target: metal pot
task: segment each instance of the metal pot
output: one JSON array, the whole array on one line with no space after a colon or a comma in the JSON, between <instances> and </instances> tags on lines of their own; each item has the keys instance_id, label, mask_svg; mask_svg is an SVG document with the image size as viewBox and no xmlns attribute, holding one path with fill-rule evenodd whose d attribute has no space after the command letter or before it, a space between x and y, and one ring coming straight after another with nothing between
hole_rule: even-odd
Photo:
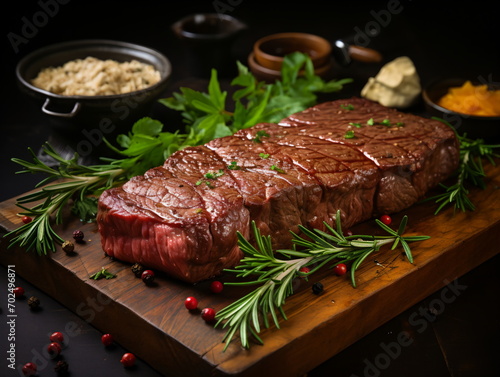
<instances>
[{"instance_id":1,"label":"metal pot","mask_svg":"<svg viewBox=\"0 0 500 377\"><path fill-rule=\"evenodd\" d=\"M112 128L115 129L126 122L130 124L150 106L161 94L165 89L172 70L170 61L161 53L150 48L131 43L109 40L78 40L51 45L32 52L23 58L16 67L16 76L22 90L40 104L42 112L50 117L54 125L72 129L86 127L104 129L108 131ZM100 59L110 59L120 62L129 61L133 59L152 65L160 72L161 80L157 83L147 88L129 93L113 95L82 96L78 95L70 96L55 94L34 86L31 82L43 68L60 66L69 61L85 58L90 56Z\"/></svg>"}]
</instances>

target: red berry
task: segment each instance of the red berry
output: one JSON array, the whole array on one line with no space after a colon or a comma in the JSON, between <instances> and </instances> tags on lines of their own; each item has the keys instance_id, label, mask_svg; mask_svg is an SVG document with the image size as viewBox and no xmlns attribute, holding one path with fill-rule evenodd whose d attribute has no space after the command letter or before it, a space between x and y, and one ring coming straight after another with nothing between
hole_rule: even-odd
<instances>
[{"instance_id":1,"label":"red berry","mask_svg":"<svg viewBox=\"0 0 500 377\"><path fill-rule=\"evenodd\" d=\"M50 335L50 341L53 342L63 343L64 339L64 337L62 333L60 332L55 332Z\"/></svg>"},{"instance_id":2,"label":"red berry","mask_svg":"<svg viewBox=\"0 0 500 377\"><path fill-rule=\"evenodd\" d=\"M223 283L222 283L219 281L213 281L210 286L211 291L214 293L220 293L223 289Z\"/></svg>"},{"instance_id":3,"label":"red berry","mask_svg":"<svg viewBox=\"0 0 500 377\"><path fill-rule=\"evenodd\" d=\"M16 297L20 297L24 296L25 291L24 288L20 287L15 287L13 290L13 292L15 296Z\"/></svg>"},{"instance_id":4,"label":"red berry","mask_svg":"<svg viewBox=\"0 0 500 377\"><path fill-rule=\"evenodd\" d=\"M353 232L349 229L345 230L343 232L345 236L352 236L353 234Z\"/></svg>"},{"instance_id":5,"label":"red berry","mask_svg":"<svg viewBox=\"0 0 500 377\"><path fill-rule=\"evenodd\" d=\"M134 354L130 353L124 353L120 361L124 367L131 367L135 364L136 358Z\"/></svg>"},{"instance_id":6,"label":"red berry","mask_svg":"<svg viewBox=\"0 0 500 377\"><path fill-rule=\"evenodd\" d=\"M388 215L382 215L380 218L380 220L382 223L386 225L390 225L392 222L392 218Z\"/></svg>"},{"instance_id":7,"label":"red berry","mask_svg":"<svg viewBox=\"0 0 500 377\"><path fill-rule=\"evenodd\" d=\"M153 271L151 270L144 270L141 275L141 278L143 282L147 284L151 284L154 280L155 279L155 275Z\"/></svg>"},{"instance_id":8,"label":"red berry","mask_svg":"<svg viewBox=\"0 0 500 377\"><path fill-rule=\"evenodd\" d=\"M31 376L36 374L37 370L37 365L31 362L27 362L22 368L22 371L25 376Z\"/></svg>"},{"instance_id":9,"label":"red berry","mask_svg":"<svg viewBox=\"0 0 500 377\"><path fill-rule=\"evenodd\" d=\"M110 334L103 334L101 338L101 341L104 346L110 346L114 341L113 336Z\"/></svg>"},{"instance_id":10,"label":"red berry","mask_svg":"<svg viewBox=\"0 0 500 377\"><path fill-rule=\"evenodd\" d=\"M62 350L62 349L59 343L55 342L53 342L48 345L47 350L49 354L52 358L59 356Z\"/></svg>"},{"instance_id":11,"label":"red berry","mask_svg":"<svg viewBox=\"0 0 500 377\"><path fill-rule=\"evenodd\" d=\"M187 297L184 304L185 304L185 307L189 310L195 310L198 306L198 302L196 298L191 296L189 297Z\"/></svg>"},{"instance_id":12,"label":"red berry","mask_svg":"<svg viewBox=\"0 0 500 377\"><path fill-rule=\"evenodd\" d=\"M32 218L28 216L23 216L22 218L22 222L25 224L27 224L31 222L32 220Z\"/></svg>"},{"instance_id":13,"label":"red berry","mask_svg":"<svg viewBox=\"0 0 500 377\"><path fill-rule=\"evenodd\" d=\"M338 276L340 276L346 274L347 270L347 266L345 264L341 263L339 264L338 264L333 268L333 272Z\"/></svg>"},{"instance_id":14,"label":"red berry","mask_svg":"<svg viewBox=\"0 0 500 377\"><path fill-rule=\"evenodd\" d=\"M201 311L201 315L203 319L207 322L212 322L215 318L215 310L212 308L205 308Z\"/></svg>"},{"instance_id":15,"label":"red berry","mask_svg":"<svg viewBox=\"0 0 500 377\"><path fill-rule=\"evenodd\" d=\"M74 238L76 242L83 242L84 238L84 233L80 230L75 230L73 233L73 238Z\"/></svg>"},{"instance_id":16,"label":"red berry","mask_svg":"<svg viewBox=\"0 0 500 377\"><path fill-rule=\"evenodd\" d=\"M308 277L303 274L308 274L310 272L310 268L305 266L304 266L299 269L300 274L299 275L300 278L305 278Z\"/></svg>"}]
</instances>

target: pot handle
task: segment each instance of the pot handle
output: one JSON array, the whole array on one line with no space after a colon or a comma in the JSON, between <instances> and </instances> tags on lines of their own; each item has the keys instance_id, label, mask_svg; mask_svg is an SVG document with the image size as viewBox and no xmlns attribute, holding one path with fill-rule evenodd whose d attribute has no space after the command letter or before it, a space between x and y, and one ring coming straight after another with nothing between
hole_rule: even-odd
<instances>
[{"instance_id":1,"label":"pot handle","mask_svg":"<svg viewBox=\"0 0 500 377\"><path fill-rule=\"evenodd\" d=\"M42 106L42 111L47 114L50 115L59 117L70 118L76 115L80 109L81 108L81 104L80 102L76 102L71 111L67 113L63 113L54 111L47 109L50 104L50 98L47 98Z\"/></svg>"},{"instance_id":2,"label":"pot handle","mask_svg":"<svg viewBox=\"0 0 500 377\"><path fill-rule=\"evenodd\" d=\"M348 50L349 54L351 58L357 61L368 63L376 63L382 61L382 55L378 51L368 48L360 46L354 45L349 45Z\"/></svg>"},{"instance_id":3,"label":"pot handle","mask_svg":"<svg viewBox=\"0 0 500 377\"><path fill-rule=\"evenodd\" d=\"M352 60L368 63L376 63L382 61L383 58L381 54L377 51L369 48L356 45L352 45L340 39L336 41L332 44L332 52L336 62L342 66L348 66Z\"/></svg>"}]
</instances>

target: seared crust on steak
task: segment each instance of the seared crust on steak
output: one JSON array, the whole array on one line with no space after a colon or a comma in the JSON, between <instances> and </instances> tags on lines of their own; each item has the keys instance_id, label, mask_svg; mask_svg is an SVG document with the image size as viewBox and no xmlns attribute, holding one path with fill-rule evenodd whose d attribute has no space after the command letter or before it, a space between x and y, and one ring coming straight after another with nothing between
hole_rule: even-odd
<instances>
[{"instance_id":1,"label":"seared crust on steak","mask_svg":"<svg viewBox=\"0 0 500 377\"><path fill-rule=\"evenodd\" d=\"M224 269L235 266L242 256L237 244L237 230L249 239L249 221L254 220L263 234L272 236L275 248L291 247L290 230L298 232L298 225L322 229L325 222L333 224L337 210L341 211L343 227L348 227L377 215L397 212L412 205L430 189L448 177L458 167L459 145L453 130L440 122L400 112L361 98L352 98L324 103L288 117L278 124L260 124L227 137L216 139L203 146L186 148L171 155L162 167L153 168L142 176L133 178L122 187L108 190L101 194L97 219L103 248L107 254L125 262L138 263L164 272L176 278L193 283L215 276Z\"/></svg>"}]
</instances>

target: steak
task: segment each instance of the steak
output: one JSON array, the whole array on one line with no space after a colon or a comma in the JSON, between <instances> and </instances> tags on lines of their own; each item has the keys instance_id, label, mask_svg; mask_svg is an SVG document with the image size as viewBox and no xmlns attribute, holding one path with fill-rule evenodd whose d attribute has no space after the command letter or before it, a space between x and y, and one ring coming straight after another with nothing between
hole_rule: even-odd
<instances>
[{"instance_id":1,"label":"steak","mask_svg":"<svg viewBox=\"0 0 500 377\"><path fill-rule=\"evenodd\" d=\"M97 220L104 251L110 256L129 263L140 263L192 284L216 276L225 268L235 267L243 256L237 244L237 231L252 241L249 222L254 221L263 235L270 235L275 248L291 247L291 230L297 233L299 224L311 228L324 229L324 223L334 224L336 213L340 210L343 227L347 228L378 215L398 212L412 205L457 169L459 160L459 145L453 130L441 122L398 111L361 98L353 98L323 103L291 116L276 124L262 123L229 136L213 140L206 145L186 148L171 155L164 164L130 180L121 187L107 190L100 196Z\"/></svg>"}]
</instances>

